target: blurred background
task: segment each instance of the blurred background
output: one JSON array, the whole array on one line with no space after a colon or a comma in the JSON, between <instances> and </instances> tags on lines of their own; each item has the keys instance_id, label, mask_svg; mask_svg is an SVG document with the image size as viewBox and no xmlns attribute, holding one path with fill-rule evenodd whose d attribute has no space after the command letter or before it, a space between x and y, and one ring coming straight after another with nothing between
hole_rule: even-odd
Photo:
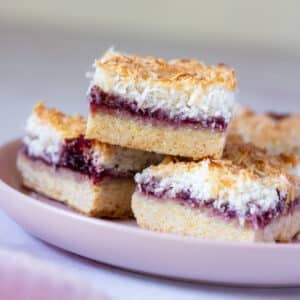
<instances>
[{"instance_id":1,"label":"blurred background","mask_svg":"<svg viewBox=\"0 0 300 300\"><path fill-rule=\"evenodd\" d=\"M241 102L258 110L287 111L300 111L299 71L300 63L300 1L294 0L255 0L249 1L229 0L225 1L165 0L140 1L136 0L120 1L115 0L105 1L40 1L36 0L18 1L0 1L0 99L2 106L0 113L1 131L0 142L20 134L25 119L34 103L41 98L46 100L50 106L56 106L68 112L86 114L87 106L85 95L89 83L85 76L86 72L92 70L93 61L113 44L117 49L140 54L149 54L168 58L183 57L196 57L207 63L224 62L236 68L239 82L239 92L238 97Z\"/></svg>"}]
</instances>

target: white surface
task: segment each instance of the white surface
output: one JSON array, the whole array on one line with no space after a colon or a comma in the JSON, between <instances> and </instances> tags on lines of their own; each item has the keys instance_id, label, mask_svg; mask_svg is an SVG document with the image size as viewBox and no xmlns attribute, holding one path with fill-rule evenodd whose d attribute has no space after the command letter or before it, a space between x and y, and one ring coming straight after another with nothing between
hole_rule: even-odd
<instances>
[{"instance_id":1,"label":"white surface","mask_svg":"<svg viewBox=\"0 0 300 300\"><path fill-rule=\"evenodd\" d=\"M60 267L56 267L34 257L33 256L24 254L16 250L10 251L12 249L0 249L0 258L1 264L0 275L1 279L0 284L0 291L1 299L18 300L22 299L39 300L41 299L46 300L60 299L61 300L79 300L83 299L90 300L100 300L108 299L97 286L92 286L80 277L73 274Z\"/></svg>"},{"instance_id":2,"label":"white surface","mask_svg":"<svg viewBox=\"0 0 300 300\"><path fill-rule=\"evenodd\" d=\"M1 48L0 63L1 67L0 76L0 142L19 135L33 104L40 98L45 97L53 105L71 112L86 112L85 93L88 83L83 74L89 70L94 57L113 43L120 48L138 52L165 55L170 51L172 56L196 56L208 62L221 60L237 67L240 84L240 97L250 104L262 109L273 106L275 110L281 109L295 111L300 111L298 84L299 57L290 56L286 53L278 53L265 49L249 51L249 49L231 50L228 45L222 49L194 44L190 48L177 45L169 45L162 44L160 49L148 43L149 48L142 37L130 38L97 36L74 34L67 34L62 30L58 33L46 32L37 27L34 31L23 29L8 29L0 23L0 38ZM211 285L185 283L135 274L89 261L50 246L31 237L4 214L0 213L0 244L1 248L29 253L48 263L59 265L97 285L115 299L234 299L300 299L300 289L252 289L220 287Z\"/></svg>"}]
</instances>

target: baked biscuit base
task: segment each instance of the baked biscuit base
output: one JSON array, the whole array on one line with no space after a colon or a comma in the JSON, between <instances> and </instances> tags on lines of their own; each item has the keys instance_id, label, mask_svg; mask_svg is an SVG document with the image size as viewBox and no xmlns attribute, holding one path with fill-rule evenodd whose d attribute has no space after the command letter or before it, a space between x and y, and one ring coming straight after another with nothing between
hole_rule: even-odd
<instances>
[{"instance_id":1,"label":"baked biscuit base","mask_svg":"<svg viewBox=\"0 0 300 300\"><path fill-rule=\"evenodd\" d=\"M130 205L132 194L134 190L134 183L133 179L124 179L120 178L104 179L100 184L94 184L87 176L65 168L56 168L45 163L39 160L33 160L29 158L20 151L17 160L17 165L22 177L23 185L52 199L63 203L84 214L95 217L116 218L127 218L132 216Z\"/></svg>"},{"instance_id":2,"label":"baked biscuit base","mask_svg":"<svg viewBox=\"0 0 300 300\"><path fill-rule=\"evenodd\" d=\"M120 146L165 154L191 157L197 159L205 157L221 158L225 142L226 134L221 132L202 129L194 130L188 127L159 126L144 122L136 119L123 116L118 116L108 113L102 112L91 112L88 119L86 137L92 139L97 139L103 142Z\"/></svg>"},{"instance_id":3,"label":"baked biscuit base","mask_svg":"<svg viewBox=\"0 0 300 300\"><path fill-rule=\"evenodd\" d=\"M202 210L192 208L182 205L175 201L166 199L159 200L135 191L132 201L132 208L138 224L143 228L154 231L190 236L198 238L220 240L248 242L290 242L300 230L300 211L295 211L292 215L282 216L278 218L262 229L255 229L249 226L240 226L233 221L227 221L217 217L211 217Z\"/></svg>"}]
</instances>

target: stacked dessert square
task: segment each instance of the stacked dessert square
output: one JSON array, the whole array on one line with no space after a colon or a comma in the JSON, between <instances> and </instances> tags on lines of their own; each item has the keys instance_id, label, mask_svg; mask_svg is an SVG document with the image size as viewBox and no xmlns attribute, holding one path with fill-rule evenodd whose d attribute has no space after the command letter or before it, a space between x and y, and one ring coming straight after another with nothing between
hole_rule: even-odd
<instances>
[{"instance_id":1,"label":"stacked dessert square","mask_svg":"<svg viewBox=\"0 0 300 300\"><path fill-rule=\"evenodd\" d=\"M133 198L132 207L138 222L142 227L163 232L168 232L213 239L272 242L277 241L291 241L300 228L300 200L297 190L297 181L286 172L295 165L294 156L269 156L265 151L248 144L233 144L226 146L223 157L219 160L205 159L198 162L169 162L155 167L151 167L136 176L137 188Z\"/></svg>"},{"instance_id":2,"label":"stacked dessert square","mask_svg":"<svg viewBox=\"0 0 300 300\"><path fill-rule=\"evenodd\" d=\"M295 160L294 167L289 170L290 175L300 176L300 114L274 113L270 112L266 113L256 113L248 108L240 108L236 113L230 125L228 138L229 144L233 140L239 139L245 143L251 143L260 148L265 149L266 152L271 155L293 155Z\"/></svg>"},{"instance_id":3,"label":"stacked dessert square","mask_svg":"<svg viewBox=\"0 0 300 300\"><path fill-rule=\"evenodd\" d=\"M86 120L79 116L68 116L54 109L48 109L40 102L35 108L27 123L25 136L22 147L19 153L17 163L25 186L56 200L63 202L81 212L93 216L116 218L128 217L132 215L130 206L131 196L135 187L133 178L135 173L152 164L161 161L161 156L157 154L106 144L98 141L85 138Z\"/></svg>"},{"instance_id":4,"label":"stacked dessert square","mask_svg":"<svg viewBox=\"0 0 300 300\"><path fill-rule=\"evenodd\" d=\"M65 203L83 213L98 217L121 218L134 216L138 225L149 230L213 239L258 242L291 241L300 230L300 198L298 177L300 144L291 146L288 152L284 145L271 142L269 148L266 140L260 138L256 128L264 123L252 112L241 110L234 116L236 105L235 99L236 81L234 70L223 64L207 66L196 60L167 60L123 54L110 50L95 62L95 71L88 91L89 113L87 120L79 116L71 117L53 109L48 109L41 103L37 105L27 123L26 133L17 163L25 186L51 198ZM268 117L271 122L283 122L283 117L273 115ZM283 136L287 125L276 125ZM295 117L292 122L300 124Z\"/></svg>"},{"instance_id":5,"label":"stacked dessert square","mask_svg":"<svg viewBox=\"0 0 300 300\"><path fill-rule=\"evenodd\" d=\"M109 50L102 59L96 61L94 76L89 90L90 110L87 127L87 137L122 146L165 154L191 157L198 159L208 156L216 158L220 158L225 143L226 131L232 116L234 105L234 92L236 88L236 80L234 70L222 64L215 66L207 66L195 60L176 60L168 61L151 57L142 57L117 53Z\"/></svg>"},{"instance_id":6,"label":"stacked dessert square","mask_svg":"<svg viewBox=\"0 0 300 300\"><path fill-rule=\"evenodd\" d=\"M280 154L284 153L288 154L292 153L296 155L300 155L300 115L270 113L256 113L248 108L240 108L236 113L230 127L230 134L238 135L246 142L251 142L257 146L266 149L271 154Z\"/></svg>"}]
</instances>

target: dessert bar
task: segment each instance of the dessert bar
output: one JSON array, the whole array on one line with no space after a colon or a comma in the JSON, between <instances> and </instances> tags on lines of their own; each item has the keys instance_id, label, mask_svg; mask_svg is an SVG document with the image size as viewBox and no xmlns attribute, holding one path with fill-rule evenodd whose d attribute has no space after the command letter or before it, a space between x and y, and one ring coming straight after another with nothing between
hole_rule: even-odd
<instances>
[{"instance_id":1,"label":"dessert bar","mask_svg":"<svg viewBox=\"0 0 300 300\"><path fill-rule=\"evenodd\" d=\"M158 153L196 158L210 157L219 158L222 154L226 136L226 132L231 119L235 105L236 78L234 70L223 64L215 66L207 66L196 60L179 59L168 61L151 57L143 57L123 54L109 50L102 58L96 61L94 75L88 93L90 108L86 134L88 138L97 139L108 143L142 150L153 151Z\"/></svg>"},{"instance_id":2,"label":"dessert bar","mask_svg":"<svg viewBox=\"0 0 300 300\"><path fill-rule=\"evenodd\" d=\"M229 133L232 134L238 134L246 142L250 142L261 148L265 148L270 154L278 154L283 153L288 154L292 153L300 157L300 115L294 114L263 113L258 113L246 108L241 108L231 122Z\"/></svg>"},{"instance_id":3,"label":"dessert bar","mask_svg":"<svg viewBox=\"0 0 300 300\"><path fill-rule=\"evenodd\" d=\"M136 176L137 187L133 197L132 205L133 211L139 225L147 229L196 237L211 239L256 242L290 242L300 230L300 201L297 178L289 175L284 171L294 165L293 157L281 157L269 156L260 150L251 149L251 145L239 146L234 145L226 148L224 154L227 159L217 160L207 159L197 162L168 162L148 168Z\"/></svg>"},{"instance_id":4,"label":"dessert bar","mask_svg":"<svg viewBox=\"0 0 300 300\"><path fill-rule=\"evenodd\" d=\"M42 102L35 106L34 110L27 122L26 131L22 147L18 155L17 165L22 177L24 186L66 204L83 213L93 216L115 218L127 217L131 216L130 202L134 187L133 177L136 172L161 160L161 155L109 145L93 140L85 138L86 120L79 116L67 116L54 109L47 109Z\"/></svg>"}]
</instances>

